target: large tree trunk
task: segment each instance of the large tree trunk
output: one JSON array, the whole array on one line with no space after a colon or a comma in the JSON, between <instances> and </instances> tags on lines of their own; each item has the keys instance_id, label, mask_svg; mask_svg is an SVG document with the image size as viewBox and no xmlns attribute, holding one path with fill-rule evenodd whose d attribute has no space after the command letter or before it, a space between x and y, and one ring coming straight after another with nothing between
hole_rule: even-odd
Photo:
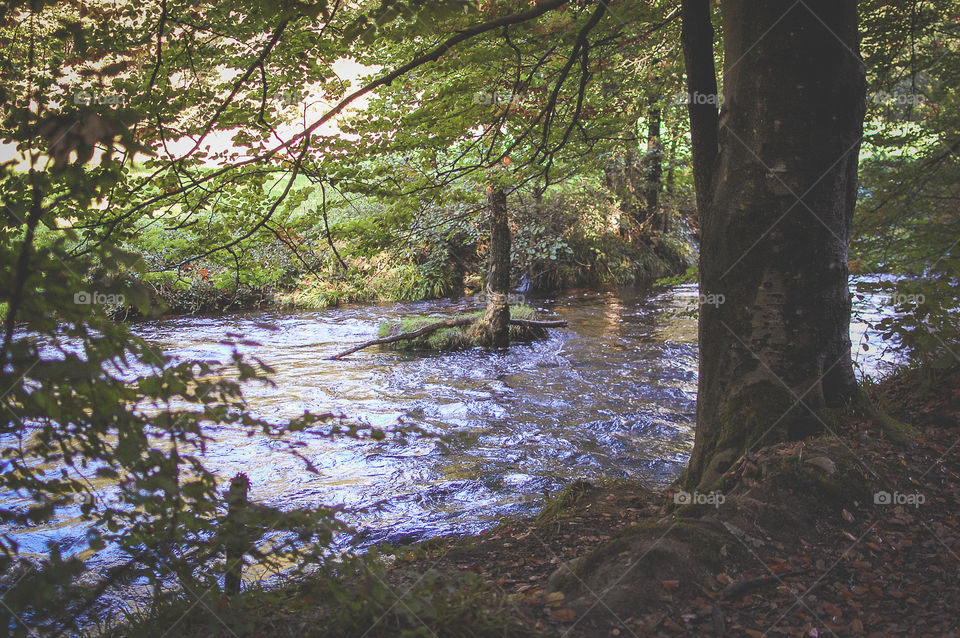
<instances>
[{"instance_id":1,"label":"large tree trunk","mask_svg":"<svg viewBox=\"0 0 960 638\"><path fill-rule=\"evenodd\" d=\"M484 323L488 332L488 340L491 347L509 347L509 327L510 313L509 309L511 237L506 202L506 195L502 188L488 187L488 209L490 229L490 240L488 270L486 289L487 304Z\"/></svg>"},{"instance_id":2,"label":"large tree trunk","mask_svg":"<svg viewBox=\"0 0 960 638\"><path fill-rule=\"evenodd\" d=\"M686 483L704 490L714 483L745 451L763 445L804 437L831 427L827 409L846 405L858 395L852 367L849 335L848 242L857 189L857 166L864 111L865 81L858 49L856 0L807 0L803 3L763 0L725 0L722 6L725 44L724 111L720 134L720 152L702 224L701 263L700 359L696 441Z\"/></svg>"}]
</instances>

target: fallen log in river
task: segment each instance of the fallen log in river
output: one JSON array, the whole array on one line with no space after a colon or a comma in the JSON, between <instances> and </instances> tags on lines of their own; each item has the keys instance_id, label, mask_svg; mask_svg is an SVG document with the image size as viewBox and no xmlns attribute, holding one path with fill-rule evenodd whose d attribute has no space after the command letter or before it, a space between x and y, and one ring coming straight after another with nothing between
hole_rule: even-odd
<instances>
[{"instance_id":1,"label":"fallen log in river","mask_svg":"<svg viewBox=\"0 0 960 638\"><path fill-rule=\"evenodd\" d=\"M477 322L482 317L465 317L436 322L418 329L367 341L352 347L327 358L329 360L338 360L348 355L373 346L389 344L403 340L418 338L442 329L465 326ZM563 327L567 325L567 320L545 320L511 319L509 324L532 328L546 328Z\"/></svg>"}]
</instances>

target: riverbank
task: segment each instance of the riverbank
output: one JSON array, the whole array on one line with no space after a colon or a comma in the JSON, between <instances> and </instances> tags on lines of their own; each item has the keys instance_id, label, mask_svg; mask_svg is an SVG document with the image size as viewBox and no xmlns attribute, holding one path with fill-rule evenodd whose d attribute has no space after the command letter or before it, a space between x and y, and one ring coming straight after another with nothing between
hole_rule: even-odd
<instances>
[{"instance_id":1,"label":"riverbank","mask_svg":"<svg viewBox=\"0 0 960 638\"><path fill-rule=\"evenodd\" d=\"M110 309L111 316L122 321L157 316L198 316L257 310L317 310L349 304L415 301L474 295L483 290L485 261L476 255L462 263L420 263L416 260L403 259L389 251L368 255L350 256L343 245L343 262L325 263L307 272L294 271L280 276L261 276L257 283L237 281L230 273L211 264L187 265L176 271L133 276L128 285L142 290L149 299L149 311L121 303ZM612 231L595 236L570 239L565 251L554 252L551 259L536 259L534 254L519 254L514 257L512 280L517 287L526 278L530 293L550 294L574 287L648 286L660 279L683 275L695 261L694 250L685 234L665 235L645 240L631 241ZM111 282L111 289L119 287Z\"/></svg>"},{"instance_id":2,"label":"riverbank","mask_svg":"<svg viewBox=\"0 0 960 638\"><path fill-rule=\"evenodd\" d=\"M723 494L704 495L701 504L683 505L684 493L650 491L640 484L619 482L600 486L577 481L552 499L537 518L508 521L476 537L435 540L410 547L386 548L354 569L350 578L333 581L320 578L267 593L254 591L232 601L214 594L188 609L176 605L133 635L150 635L176 621L180 635L552 636L793 635L953 635L960 591L956 578L960 537L955 505L960 497L960 466L955 449L960 430L960 368L943 371L906 370L870 389L874 399L891 415L917 427L923 435L908 446L892 442L871 421L848 420L839 439L831 436L761 449L741 460L726 476Z\"/></svg>"}]
</instances>

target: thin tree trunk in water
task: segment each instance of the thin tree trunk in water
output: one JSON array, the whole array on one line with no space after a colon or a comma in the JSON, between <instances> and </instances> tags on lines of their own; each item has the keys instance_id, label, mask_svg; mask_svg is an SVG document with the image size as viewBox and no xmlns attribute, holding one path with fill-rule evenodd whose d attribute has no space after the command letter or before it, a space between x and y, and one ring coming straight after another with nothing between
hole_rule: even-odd
<instances>
[{"instance_id":1,"label":"thin tree trunk in water","mask_svg":"<svg viewBox=\"0 0 960 638\"><path fill-rule=\"evenodd\" d=\"M490 240L488 270L486 289L487 303L484 321L488 334L489 346L498 348L509 346L509 325L510 315L508 299L510 288L510 267L511 237L506 202L506 195L503 189L490 186L488 190L488 209L490 229Z\"/></svg>"},{"instance_id":2,"label":"thin tree trunk in water","mask_svg":"<svg viewBox=\"0 0 960 638\"><path fill-rule=\"evenodd\" d=\"M696 441L685 483L707 490L747 450L829 430L828 409L846 406L859 395L851 363L849 331L848 243L857 190L857 166L865 103L864 71L858 53L857 8L855 0L810 0L795 4L765 0L727 0L722 4L725 43L724 116L720 136L720 151L708 208L703 212L701 262L700 360Z\"/></svg>"},{"instance_id":3,"label":"thin tree trunk in water","mask_svg":"<svg viewBox=\"0 0 960 638\"><path fill-rule=\"evenodd\" d=\"M692 158L698 215L702 215L709 203L709 193L718 152L719 99L713 51L714 33L711 17L711 0L681 0L681 37L685 59L688 107L692 144Z\"/></svg>"}]
</instances>

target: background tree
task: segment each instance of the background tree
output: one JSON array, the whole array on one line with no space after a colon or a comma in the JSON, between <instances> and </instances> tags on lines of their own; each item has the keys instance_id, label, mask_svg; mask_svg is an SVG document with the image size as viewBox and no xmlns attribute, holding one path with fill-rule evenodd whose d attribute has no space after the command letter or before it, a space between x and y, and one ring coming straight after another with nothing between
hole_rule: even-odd
<instances>
[{"instance_id":1,"label":"background tree","mask_svg":"<svg viewBox=\"0 0 960 638\"><path fill-rule=\"evenodd\" d=\"M490 228L490 243L488 275L485 293L488 298L484 321L488 335L487 340L491 346L501 348L509 346L509 329L510 311L508 297L510 289L510 252L511 240L506 200L506 194L502 188L490 184L488 188L488 212Z\"/></svg>"}]
</instances>

